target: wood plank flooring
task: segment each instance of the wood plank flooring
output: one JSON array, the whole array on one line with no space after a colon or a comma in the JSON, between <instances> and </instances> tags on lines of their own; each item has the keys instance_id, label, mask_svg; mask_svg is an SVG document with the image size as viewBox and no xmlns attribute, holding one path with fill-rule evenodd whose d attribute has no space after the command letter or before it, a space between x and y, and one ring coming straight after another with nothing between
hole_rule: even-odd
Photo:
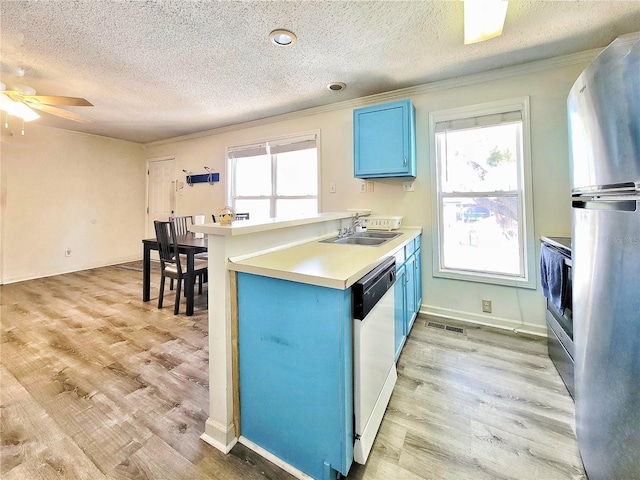
<instances>
[{"instance_id":1,"label":"wood plank flooring","mask_svg":"<svg viewBox=\"0 0 640 480\"><path fill-rule=\"evenodd\" d=\"M427 479L495 479L541 480L586 479L574 434L574 404L547 354L545 340L452 321L421 316L416 321L398 363L398 380L371 454L366 466L355 465L348 479L374 479L393 478L410 480ZM427 326L430 320L464 328L464 335Z\"/></svg>"},{"instance_id":2,"label":"wood plank flooring","mask_svg":"<svg viewBox=\"0 0 640 480\"><path fill-rule=\"evenodd\" d=\"M167 291L164 309L156 309L158 272L152 274L152 301L141 302L141 273L114 266L23 282L0 287L1 340L0 347L0 477L4 480L41 478L70 479L292 479L290 475L239 444L227 456L200 440L209 407L206 292L196 298L195 315L173 315L173 292ZM543 340L467 326L464 336L427 327L428 318L418 318L398 365L399 379L366 467L354 464L347 479L585 479L573 434L573 404L547 355Z\"/></svg>"}]
</instances>

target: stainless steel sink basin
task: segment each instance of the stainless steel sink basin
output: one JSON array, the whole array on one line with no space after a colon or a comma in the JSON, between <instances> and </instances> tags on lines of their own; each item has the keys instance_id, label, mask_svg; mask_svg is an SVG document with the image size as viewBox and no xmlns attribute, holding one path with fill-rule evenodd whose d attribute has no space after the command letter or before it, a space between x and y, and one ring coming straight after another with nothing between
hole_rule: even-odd
<instances>
[{"instance_id":1,"label":"stainless steel sink basin","mask_svg":"<svg viewBox=\"0 0 640 480\"><path fill-rule=\"evenodd\" d=\"M368 231L366 232L356 233L353 235L354 237L375 238L381 238L390 239L395 238L403 234L402 233L383 231Z\"/></svg>"},{"instance_id":2,"label":"stainless steel sink basin","mask_svg":"<svg viewBox=\"0 0 640 480\"><path fill-rule=\"evenodd\" d=\"M403 234L402 233L384 232L361 232L363 233L358 233L345 237L335 237L321 241L321 243L331 243L357 245L378 246L383 244Z\"/></svg>"}]
</instances>

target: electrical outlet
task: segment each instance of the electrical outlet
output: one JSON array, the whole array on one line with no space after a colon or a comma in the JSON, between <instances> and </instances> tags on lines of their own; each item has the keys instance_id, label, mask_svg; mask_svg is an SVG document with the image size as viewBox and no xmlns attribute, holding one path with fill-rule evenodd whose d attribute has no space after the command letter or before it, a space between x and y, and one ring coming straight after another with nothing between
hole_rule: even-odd
<instances>
[{"instance_id":1,"label":"electrical outlet","mask_svg":"<svg viewBox=\"0 0 640 480\"><path fill-rule=\"evenodd\" d=\"M374 182L372 181L367 181L366 184L366 190L369 194L370 193L374 192Z\"/></svg>"},{"instance_id":2,"label":"electrical outlet","mask_svg":"<svg viewBox=\"0 0 640 480\"><path fill-rule=\"evenodd\" d=\"M492 313L492 304L491 300L484 300L483 298L482 303L482 311L485 313Z\"/></svg>"},{"instance_id":3,"label":"electrical outlet","mask_svg":"<svg viewBox=\"0 0 640 480\"><path fill-rule=\"evenodd\" d=\"M65 251L65 257L70 257L72 252L70 248L68 246Z\"/></svg>"},{"instance_id":4,"label":"electrical outlet","mask_svg":"<svg viewBox=\"0 0 640 480\"><path fill-rule=\"evenodd\" d=\"M362 193L366 193L367 191L367 185L363 180L360 185L360 192Z\"/></svg>"},{"instance_id":5,"label":"electrical outlet","mask_svg":"<svg viewBox=\"0 0 640 480\"><path fill-rule=\"evenodd\" d=\"M413 182L403 182L403 191L408 192L412 192L414 191L414 187Z\"/></svg>"}]
</instances>

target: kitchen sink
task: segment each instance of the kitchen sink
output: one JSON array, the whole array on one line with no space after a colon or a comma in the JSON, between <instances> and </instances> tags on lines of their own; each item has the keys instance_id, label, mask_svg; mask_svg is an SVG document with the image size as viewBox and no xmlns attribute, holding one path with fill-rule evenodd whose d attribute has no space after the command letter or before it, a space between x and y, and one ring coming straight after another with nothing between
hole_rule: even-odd
<instances>
[{"instance_id":1,"label":"kitchen sink","mask_svg":"<svg viewBox=\"0 0 640 480\"><path fill-rule=\"evenodd\" d=\"M379 232L364 232L358 233L344 237L335 237L321 241L321 243L331 243L355 245L378 246L383 244L403 234L402 233L384 232Z\"/></svg>"},{"instance_id":2,"label":"kitchen sink","mask_svg":"<svg viewBox=\"0 0 640 480\"><path fill-rule=\"evenodd\" d=\"M395 238L403 234L402 233L382 231L368 231L366 232L355 233L353 236L355 237L370 238L381 238L390 239Z\"/></svg>"}]
</instances>

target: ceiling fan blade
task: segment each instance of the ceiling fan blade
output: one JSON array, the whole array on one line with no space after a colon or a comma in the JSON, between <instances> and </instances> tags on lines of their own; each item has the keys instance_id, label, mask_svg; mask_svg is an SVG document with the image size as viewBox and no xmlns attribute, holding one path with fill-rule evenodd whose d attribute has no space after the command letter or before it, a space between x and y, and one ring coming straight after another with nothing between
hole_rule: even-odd
<instances>
[{"instance_id":1,"label":"ceiling fan blade","mask_svg":"<svg viewBox=\"0 0 640 480\"><path fill-rule=\"evenodd\" d=\"M4 90L6 91L2 91L2 93L6 94L10 99L16 102L22 102L23 97L22 94L16 91L8 90Z\"/></svg>"},{"instance_id":2,"label":"ceiling fan blade","mask_svg":"<svg viewBox=\"0 0 640 480\"><path fill-rule=\"evenodd\" d=\"M66 110L61 109L50 105L33 103L28 103L28 106L35 109L57 116L67 119L83 123L90 123L91 119Z\"/></svg>"},{"instance_id":3,"label":"ceiling fan blade","mask_svg":"<svg viewBox=\"0 0 640 480\"><path fill-rule=\"evenodd\" d=\"M37 103L60 106L94 106L84 98L73 97L59 96L33 95L22 95L22 97L26 103L32 106Z\"/></svg>"}]
</instances>

